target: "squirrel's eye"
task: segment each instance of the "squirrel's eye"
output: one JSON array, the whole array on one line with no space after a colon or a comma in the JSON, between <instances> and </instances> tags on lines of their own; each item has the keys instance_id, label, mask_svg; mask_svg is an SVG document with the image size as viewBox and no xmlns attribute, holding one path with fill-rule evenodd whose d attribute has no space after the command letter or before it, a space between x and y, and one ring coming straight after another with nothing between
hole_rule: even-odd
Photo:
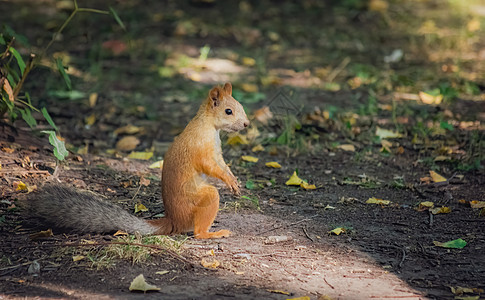
<instances>
[{"instance_id":1,"label":"squirrel's eye","mask_svg":"<svg viewBox=\"0 0 485 300\"><path fill-rule=\"evenodd\" d=\"M231 115L232 114L232 110L230 109L226 109L225 112L227 115Z\"/></svg>"}]
</instances>

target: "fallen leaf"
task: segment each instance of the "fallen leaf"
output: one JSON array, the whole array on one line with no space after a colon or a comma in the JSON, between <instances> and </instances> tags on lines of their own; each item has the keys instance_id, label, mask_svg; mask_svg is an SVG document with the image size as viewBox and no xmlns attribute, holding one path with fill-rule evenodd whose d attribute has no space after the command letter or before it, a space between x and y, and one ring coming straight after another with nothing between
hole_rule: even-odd
<instances>
[{"instance_id":1,"label":"fallen leaf","mask_svg":"<svg viewBox=\"0 0 485 300\"><path fill-rule=\"evenodd\" d=\"M220 262L214 258L202 258L201 261L201 265L206 268L209 268L214 269L220 266Z\"/></svg>"},{"instance_id":2,"label":"fallen leaf","mask_svg":"<svg viewBox=\"0 0 485 300\"><path fill-rule=\"evenodd\" d=\"M263 151L265 150L263 146L260 144L256 145L258 146L254 146L251 150L252 152L256 152Z\"/></svg>"},{"instance_id":3,"label":"fallen leaf","mask_svg":"<svg viewBox=\"0 0 485 300\"><path fill-rule=\"evenodd\" d=\"M153 152L131 152L128 156L128 158L144 160L148 160L153 156Z\"/></svg>"},{"instance_id":4,"label":"fallen leaf","mask_svg":"<svg viewBox=\"0 0 485 300\"><path fill-rule=\"evenodd\" d=\"M473 208L485 208L485 201L481 201L473 200L474 201L470 201L470 206Z\"/></svg>"},{"instance_id":5,"label":"fallen leaf","mask_svg":"<svg viewBox=\"0 0 485 300\"><path fill-rule=\"evenodd\" d=\"M152 285L147 283L143 275L144 274L139 274L131 283L129 289L131 291L141 291L145 292L150 291L158 291L161 289L154 285Z\"/></svg>"},{"instance_id":6,"label":"fallen leaf","mask_svg":"<svg viewBox=\"0 0 485 300\"><path fill-rule=\"evenodd\" d=\"M98 96L98 93L91 93L89 97L89 107L92 108L96 105L97 100Z\"/></svg>"},{"instance_id":7,"label":"fallen leaf","mask_svg":"<svg viewBox=\"0 0 485 300\"><path fill-rule=\"evenodd\" d=\"M48 229L48 230L37 232L29 235L29 238L33 240L37 240L37 239L49 237L53 236L53 233L51 229Z\"/></svg>"},{"instance_id":8,"label":"fallen leaf","mask_svg":"<svg viewBox=\"0 0 485 300\"><path fill-rule=\"evenodd\" d=\"M126 236L130 235L128 233L124 231L119 230L112 235L117 236Z\"/></svg>"},{"instance_id":9,"label":"fallen leaf","mask_svg":"<svg viewBox=\"0 0 485 300\"><path fill-rule=\"evenodd\" d=\"M74 262L82 260L86 257L82 255L77 255L72 257L73 261Z\"/></svg>"},{"instance_id":10,"label":"fallen leaf","mask_svg":"<svg viewBox=\"0 0 485 300\"><path fill-rule=\"evenodd\" d=\"M243 57L242 60L242 64L248 66L254 66L256 64L256 60L254 58L248 57Z\"/></svg>"},{"instance_id":11,"label":"fallen leaf","mask_svg":"<svg viewBox=\"0 0 485 300\"><path fill-rule=\"evenodd\" d=\"M430 177L432 178L433 182L442 182L447 181L447 179L434 171L429 171Z\"/></svg>"},{"instance_id":12,"label":"fallen leaf","mask_svg":"<svg viewBox=\"0 0 485 300\"><path fill-rule=\"evenodd\" d=\"M27 191L28 189L27 185L21 181L16 181L18 182L14 182L13 185L16 191Z\"/></svg>"},{"instance_id":13,"label":"fallen leaf","mask_svg":"<svg viewBox=\"0 0 485 300\"><path fill-rule=\"evenodd\" d=\"M301 296L303 297L292 298L288 298L285 300L308 300L312 299L308 296Z\"/></svg>"},{"instance_id":14,"label":"fallen leaf","mask_svg":"<svg viewBox=\"0 0 485 300\"><path fill-rule=\"evenodd\" d=\"M117 129L113 132L115 135L124 134L135 134L141 132L143 128L132 125L127 125Z\"/></svg>"},{"instance_id":15,"label":"fallen leaf","mask_svg":"<svg viewBox=\"0 0 485 300\"><path fill-rule=\"evenodd\" d=\"M457 239L450 241L442 243L443 242L433 241L433 243L434 245L440 247L447 248L460 249L464 248L467 244L468 243L464 240L460 238L461 239Z\"/></svg>"},{"instance_id":16,"label":"fallen leaf","mask_svg":"<svg viewBox=\"0 0 485 300\"><path fill-rule=\"evenodd\" d=\"M341 144L343 145L339 145L337 148L341 149L345 151L355 152L355 146L351 144Z\"/></svg>"},{"instance_id":17,"label":"fallen leaf","mask_svg":"<svg viewBox=\"0 0 485 300\"><path fill-rule=\"evenodd\" d=\"M440 156L435 157L434 161L436 162L449 160L452 158L448 156L444 156L440 155Z\"/></svg>"},{"instance_id":18,"label":"fallen leaf","mask_svg":"<svg viewBox=\"0 0 485 300\"><path fill-rule=\"evenodd\" d=\"M120 55L121 54L126 51L127 47L126 43L122 41L118 40L110 40L102 43L102 48L108 50L109 50L116 56Z\"/></svg>"},{"instance_id":19,"label":"fallen leaf","mask_svg":"<svg viewBox=\"0 0 485 300\"><path fill-rule=\"evenodd\" d=\"M9 80L4 80L3 85L3 90L7 93L8 97L8 99L12 102L14 102L14 96L13 91L8 81Z\"/></svg>"},{"instance_id":20,"label":"fallen leaf","mask_svg":"<svg viewBox=\"0 0 485 300\"><path fill-rule=\"evenodd\" d=\"M471 32L474 32L480 30L480 28L481 24L479 19L477 18L473 18L472 20L468 21L467 26L467 30Z\"/></svg>"},{"instance_id":21,"label":"fallen leaf","mask_svg":"<svg viewBox=\"0 0 485 300\"><path fill-rule=\"evenodd\" d=\"M376 135L381 139L399 138L402 137L402 134L378 127L376 129Z\"/></svg>"},{"instance_id":22,"label":"fallen leaf","mask_svg":"<svg viewBox=\"0 0 485 300\"><path fill-rule=\"evenodd\" d=\"M369 198L366 202L368 204L377 204L384 205L388 205L392 202L390 200L386 200L380 199L373 197Z\"/></svg>"},{"instance_id":23,"label":"fallen leaf","mask_svg":"<svg viewBox=\"0 0 485 300\"><path fill-rule=\"evenodd\" d=\"M241 86L240 86L243 91L249 93L255 93L259 90L257 85L256 84L246 83L242 83Z\"/></svg>"},{"instance_id":24,"label":"fallen leaf","mask_svg":"<svg viewBox=\"0 0 485 300\"><path fill-rule=\"evenodd\" d=\"M140 140L137 137L133 136L126 136L119 140L116 144L116 149L120 150L121 151L130 151L135 149L138 144L140 144Z\"/></svg>"},{"instance_id":25,"label":"fallen leaf","mask_svg":"<svg viewBox=\"0 0 485 300\"><path fill-rule=\"evenodd\" d=\"M422 211L430 209L434 207L434 203L430 201L424 201L426 202L421 202L418 207L418 211Z\"/></svg>"},{"instance_id":26,"label":"fallen leaf","mask_svg":"<svg viewBox=\"0 0 485 300\"><path fill-rule=\"evenodd\" d=\"M424 92L420 91L422 92L419 92L419 97L422 102L426 104L439 104L441 103L443 99L443 95L439 94L440 95L432 95L428 93Z\"/></svg>"},{"instance_id":27,"label":"fallen leaf","mask_svg":"<svg viewBox=\"0 0 485 300\"><path fill-rule=\"evenodd\" d=\"M268 121L273 118L273 114L268 106L265 106L253 112L254 119L260 122L265 125L268 124Z\"/></svg>"},{"instance_id":28,"label":"fallen leaf","mask_svg":"<svg viewBox=\"0 0 485 300\"><path fill-rule=\"evenodd\" d=\"M255 157L251 156L242 156L242 158L241 156L242 160L250 162L254 162L254 163L258 162L259 159Z\"/></svg>"},{"instance_id":29,"label":"fallen leaf","mask_svg":"<svg viewBox=\"0 0 485 300\"><path fill-rule=\"evenodd\" d=\"M162 275L170 273L170 271L166 270L162 271L159 271L155 272L155 274L160 275Z\"/></svg>"},{"instance_id":30,"label":"fallen leaf","mask_svg":"<svg viewBox=\"0 0 485 300\"><path fill-rule=\"evenodd\" d=\"M268 289L267 291L271 293L275 293L279 294L290 295L290 293L285 291L279 290L274 290Z\"/></svg>"},{"instance_id":31,"label":"fallen leaf","mask_svg":"<svg viewBox=\"0 0 485 300\"><path fill-rule=\"evenodd\" d=\"M95 114L92 114L84 118L85 123L87 126L91 126L96 122L96 118Z\"/></svg>"},{"instance_id":32,"label":"fallen leaf","mask_svg":"<svg viewBox=\"0 0 485 300\"><path fill-rule=\"evenodd\" d=\"M136 203L135 206L135 213L140 212L140 211L145 212L149 210L144 206L144 205L140 203Z\"/></svg>"},{"instance_id":33,"label":"fallen leaf","mask_svg":"<svg viewBox=\"0 0 485 300\"><path fill-rule=\"evenodd\" d=\"M163 167L163 160L162 160L155 162L150 165L149 168L155 169L159 168L157 169L162 169Z\"/></svg>"},{"instance_id":34,"label":"fallen leaf","mask_svg":"<svg viewBox=\"0 0 485 300\"><path fill-rule=\"evenodd\" d=\"M288 185L297 185L299 186L303 181L303 180L299 178L295 170L289 179L285 184Z\"/></svg>"},{"instance_id":35,"label":"fallen leaf","mask_svg":"<svg viewBox=\"0 0 485 300\"><path fill-rule=\"evenodd\" d=\"M392 142L390 142L384 139L381 139L381 143L382 147L380 151L380 152L384 152L391 153Z\"/></svg>"},{"instance_id":36,"label":"fallen leaf","mask_svg":"<svg viewBox=\"0 0 485 300\"><path fill-rule=\"evenodd\" d=\"M445 207L443 206L441 207L437 207L430 209L430 211L432 214L449 213L451 212L451 209L449 207Z\"/></svg>"},{"instance_id":37,"label":"fallen leaf","mask_svg":"<svg viewBox=\"0 0 485 300\"><path fill-rule=\"evenodd\" d=\"M331 234L340 235L341 233L345 233L346 231L346 229L342 227L338 227L328 232Z\"/></svg>"},{"instance_id":38,"label":"fallen leaf","mask_svg":"<svg viewBox=\"0 0 485 300\"><path fill-rule=\"evenodd\" d=\"M281 166L278 162L274 162L274 161L272 162L268 162L265 164L267 167L276 168L281 168Z\"/></svg>"},{"instance_id":39,"label":"fallen leaf","mask_svg":"<svg viewBox=\"0 0 485 300\"><path fill-rule=\"evenodd\" d=\"M304 181L299 185L306 190L312 189L316 189L316 186L313 184L308 184L308 183Z\"/></svg>"},{"instance_id":40,"label":"fallen leaf","mask_svg":"<svg viewBox=\"0 0 485 300\"><path fill-rule=\"evenodd\" d=\"M479 288L471 288L456 286L458 287L450 287L453 294L459 296L463 295L464 293L473 294L471 293L480 294L484 293L484 290ZM455 299L459 299L457 298L455 297ZM464 298L459 298L462 299Z\"/></svg>"},{"instance_id":41,"label":"fallen leaf","mask_svg":"<svg viewBox=\"0 0 485 300\"><path fill-rule=\"evenodd\" d=\"M226 144L231 145L239 145L237 144L245 145L250 144L245 136L238 133L231 133L233 134L229 134L228 137Z\"/></svg>"},{"instance_id":42,"label":"fallen leaf","mask_svg":"<svg viewBox=\"0 0 485 300\"><path fill-rule=\"evenodd\" d=\"M147 186L151 183L150 180L143 177L140 177L140 179L139 184L143 186Z\"/></svg>"}]
</instances>

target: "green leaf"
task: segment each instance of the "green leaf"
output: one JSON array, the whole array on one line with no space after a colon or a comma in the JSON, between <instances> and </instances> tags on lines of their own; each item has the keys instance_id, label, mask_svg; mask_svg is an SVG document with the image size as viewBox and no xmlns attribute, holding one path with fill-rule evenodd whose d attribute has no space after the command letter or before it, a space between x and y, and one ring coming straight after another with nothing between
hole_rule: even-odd
<instances>
[{"instance_id":1,"label":"green leaf","mask_svg":"<svg viewBox=\"0 0 485 300\"><path fill-rule=\"evenodd\" d=\"M454 129L453 125L452 125L445 121L441 121L440 123L440 127L443 129L450 130L448 131L453 131Z\"/></svg>"},{"instance_id":2,"label":"green leaf","mask_svg":"<svg viewBox=\"0 0 485 300\"><path fill-rule=\"evenodd\" d=\"M255 184L254 181L250 180L247 180L245 186L247 189L252 190L255 188Z\"/></svg>"},{"instance_id":3,"label":"green leaf","mask_svg":"<svg viewBox=\"0 0 485 300\"><path fill-rule=\"evenodd\" d=\"M122 29L126 31L126 28L124 24L116 12L112 7L109 7L109 9L116 22L119 24Z\"/></svg>"},{"instance_id":4,"label":"green leaf","mask_svg":"<svg viewBox=\"0 0 485 300\"><path fill-rule=\"evenodd\" d=\"M22 58L18 51L15 48L11 47L10 46L9 50L14 56L20 69L22 77L24 72L24 71L26 67L25 63Z\"/></svg>"},{"instance_id":5,"label":"green leaf","mask_svg":"<svg viewBox=\"0 0 485 300\"><path fill-rule=\"evenodd\" d=\"M64 160L67 155L68 155L68 151L66 149L64 141L59 140L56 135L56 131L42 131L42 133L45 133L49 135L49 140L50 144L54 146L54 154L58 160Z\"/></svg>"},{"instance_id":6,"label":"green leaf","mask_svg":"<svg viewBox=\"0 0 485 300\"><path fill-rule=\"evenodd\" d=\"M47 122L51 125L51 127L57 131L59 131L57 127L50 116L46 108L44 106L41 110L42 113Z\"/></svg>"},{"instance_id":7,"label":"green leaf","mask_svg":"<svg viewBox=\"0 0 485 300\"><path fill-rule=\"evenodd\" d=\"M35 128L37 125L37 123L35 119L32 115L30 110L27 108L23 109L20 109L20 111L22 115L23 120L32 128Z\"/></svg>"},{"instance_id":8,"label":"green leaf","mask_svg":"<svg viewBox=\"0 0 485 300\"><path fill-rule=\"evenodd\" d=\"M63 77L64 80L68 89L68 90L72 90L72 86L70 78L66 72L64 66L62 62L62 59L58 58L57 60L56 58L56 64L59 71Z\"/></svg>"},{"instance_id":9,"label":"green leaf","mask_svg":"<svg viewBox=\"0 0 485 300\"><path fill-rule=\"evenodd\" d=\"M54 97L62 99L76 100L83 99L87 97L86 93L76 90L66 91L58 90L56 91L48 91L48 96Z\"/></svg>"},{"instance_id":10,"label":"green leaf","mask_svg":"<svg viewBox=\"0 0 485 300\"><path fill-rule=\"evenodd\" d=\"M0 34L0 44L5 45L6 45L6 42L3 36L3 34Z\"/></svg>"},{"instance_id":11,"label":"green leaf","mask_svg":"<svg viewBox=\"0 0 485 300\"><path fill-rule=\"evenodd\" d=\"M461 239L458 239L442 243L437 241L433 241L434 245L440 247L447 248L460 249L464 248L467 244L468 243L464 240L460 238Z\"/></svg>"}]
</instances>

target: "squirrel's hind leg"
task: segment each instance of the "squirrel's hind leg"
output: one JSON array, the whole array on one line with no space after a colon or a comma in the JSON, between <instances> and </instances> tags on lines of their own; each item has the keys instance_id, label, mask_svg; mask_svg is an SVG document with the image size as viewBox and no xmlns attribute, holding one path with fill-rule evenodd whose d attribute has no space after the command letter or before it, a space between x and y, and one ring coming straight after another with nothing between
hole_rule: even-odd
<instances>
[{"instance_id":1,"label":"squirrel's hind leg","mask_svg":"<svg viewBox=\"0 0 485 300\"><path fill-rule=\"evenodd\" d=\"M232 233L228 230L220 230L216 232L208 232L217 214L219 206L219 195L218 190L214 187L209 185L205 185L207 186L200 187L197 193L198 200L193 212L194 222L194 234L195 238L201 239L216 238L227 237Z\"/></svg>"}]
</instances>

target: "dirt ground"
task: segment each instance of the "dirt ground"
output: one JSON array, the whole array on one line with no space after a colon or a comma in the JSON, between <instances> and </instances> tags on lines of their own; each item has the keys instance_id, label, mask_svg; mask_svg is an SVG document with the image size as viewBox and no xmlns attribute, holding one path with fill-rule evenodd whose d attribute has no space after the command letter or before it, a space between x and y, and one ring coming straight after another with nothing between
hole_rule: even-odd
<instances>
[{"instance_id":1,"label":"dirt ground","mask_svg":"<svg viewBox=\"0 0 485 300\"><path fill-rule=\"evenodd\" d=\"M0 299L146 299L289 299L306 296L313 299L485 299L485 208L474 208L471 201L485 201L484 143L485 131L485 67L484 36L469 25L466 34L452 26L473 19L471 14L444 20L441 9L451 10L437 1L389 2L387 11L349 5L368 1L325 2L303 1L301 5L288 1L238 2L238 9L220 1L129 1L111 1L129 29L124 31L97 15L79 16L50 51L69 58L74 90L82 96L59 96L65 89L57 74L44 62L33 74L27 86L36 105L46 106L66 141L70 154L57 168L51 145L39 131L49 128L40 114L34 114L40 125L33 132L20 120L13 122L6 116L0 122ZM44 182L55 180L97 193L131 212L138 201L149 209L138 216L150 219L163 212L159 182L161 173L149 165L162 158L169 144L190 119L211 86L232 80L237 97L246 108L254 126L242 134L250 139L249 145L229 145L223 133L223 156L241 183L243 197L234 198L220 182L221 204L213 229L230 229L235 235L217 240L196 240L190 235L173 237L184 241L179 251L153 249L149 258L141 263L115 257L102 266L103 252L117 237L99 234L83 235L53 229L52 237L31 236L49 227L29 218L19 206L19 199L32 197L26 190L16 190L20 181L28 187L41 189ZM67 17L66 1L43 1L39 3L0 1L0 17L30 40L44 42L50 38L53 28ZM126 125L138 126L136 151L154 151L154 157L148 161L126 158L129 152L116 149L117 142L126 134L113 133ZM142 293L129 292L130 282L140 274L161 291ZM419 92L439 87L443 103L425 104ZM317 189L311 190L285 184L294 170ZM376 138L377 127L403 134L386 144ZM267 105L276 116L266 124L255 119L254 113ZM396 48L405 50L403 61L384 64L382 58ZM434 243L462 239L468 244L460 249L439 247ZM420 203L429 201L452 212L433 214ZM365 203L371 197L392 201L388 205ZM81 6L107 9L95 1L80 1ZM466 43L453 43L455 36L447 30L458 30ZM131 45L132 50L113 54L120 43ZM447 180L434 183L429 171L440 173ZM202 260L218 260L216 269L201 265ZM201 52L206 45L212 46L209 58L203 59ZM258 156L256 164L242 160L242 155ZM280 169L267 168L265 162L278 161ZM257 153L251 148L261 143L266 150ZM340 236L329 232L336 228L346 229ZM39 49L25 45L22 54ZM428 29L441 30L443 24L451 26L435 34ZM98 101L94 105L88 98L95 93ZM139 185L142 177L151 181L148 185Z\"/></svg>"}]
</instances>

